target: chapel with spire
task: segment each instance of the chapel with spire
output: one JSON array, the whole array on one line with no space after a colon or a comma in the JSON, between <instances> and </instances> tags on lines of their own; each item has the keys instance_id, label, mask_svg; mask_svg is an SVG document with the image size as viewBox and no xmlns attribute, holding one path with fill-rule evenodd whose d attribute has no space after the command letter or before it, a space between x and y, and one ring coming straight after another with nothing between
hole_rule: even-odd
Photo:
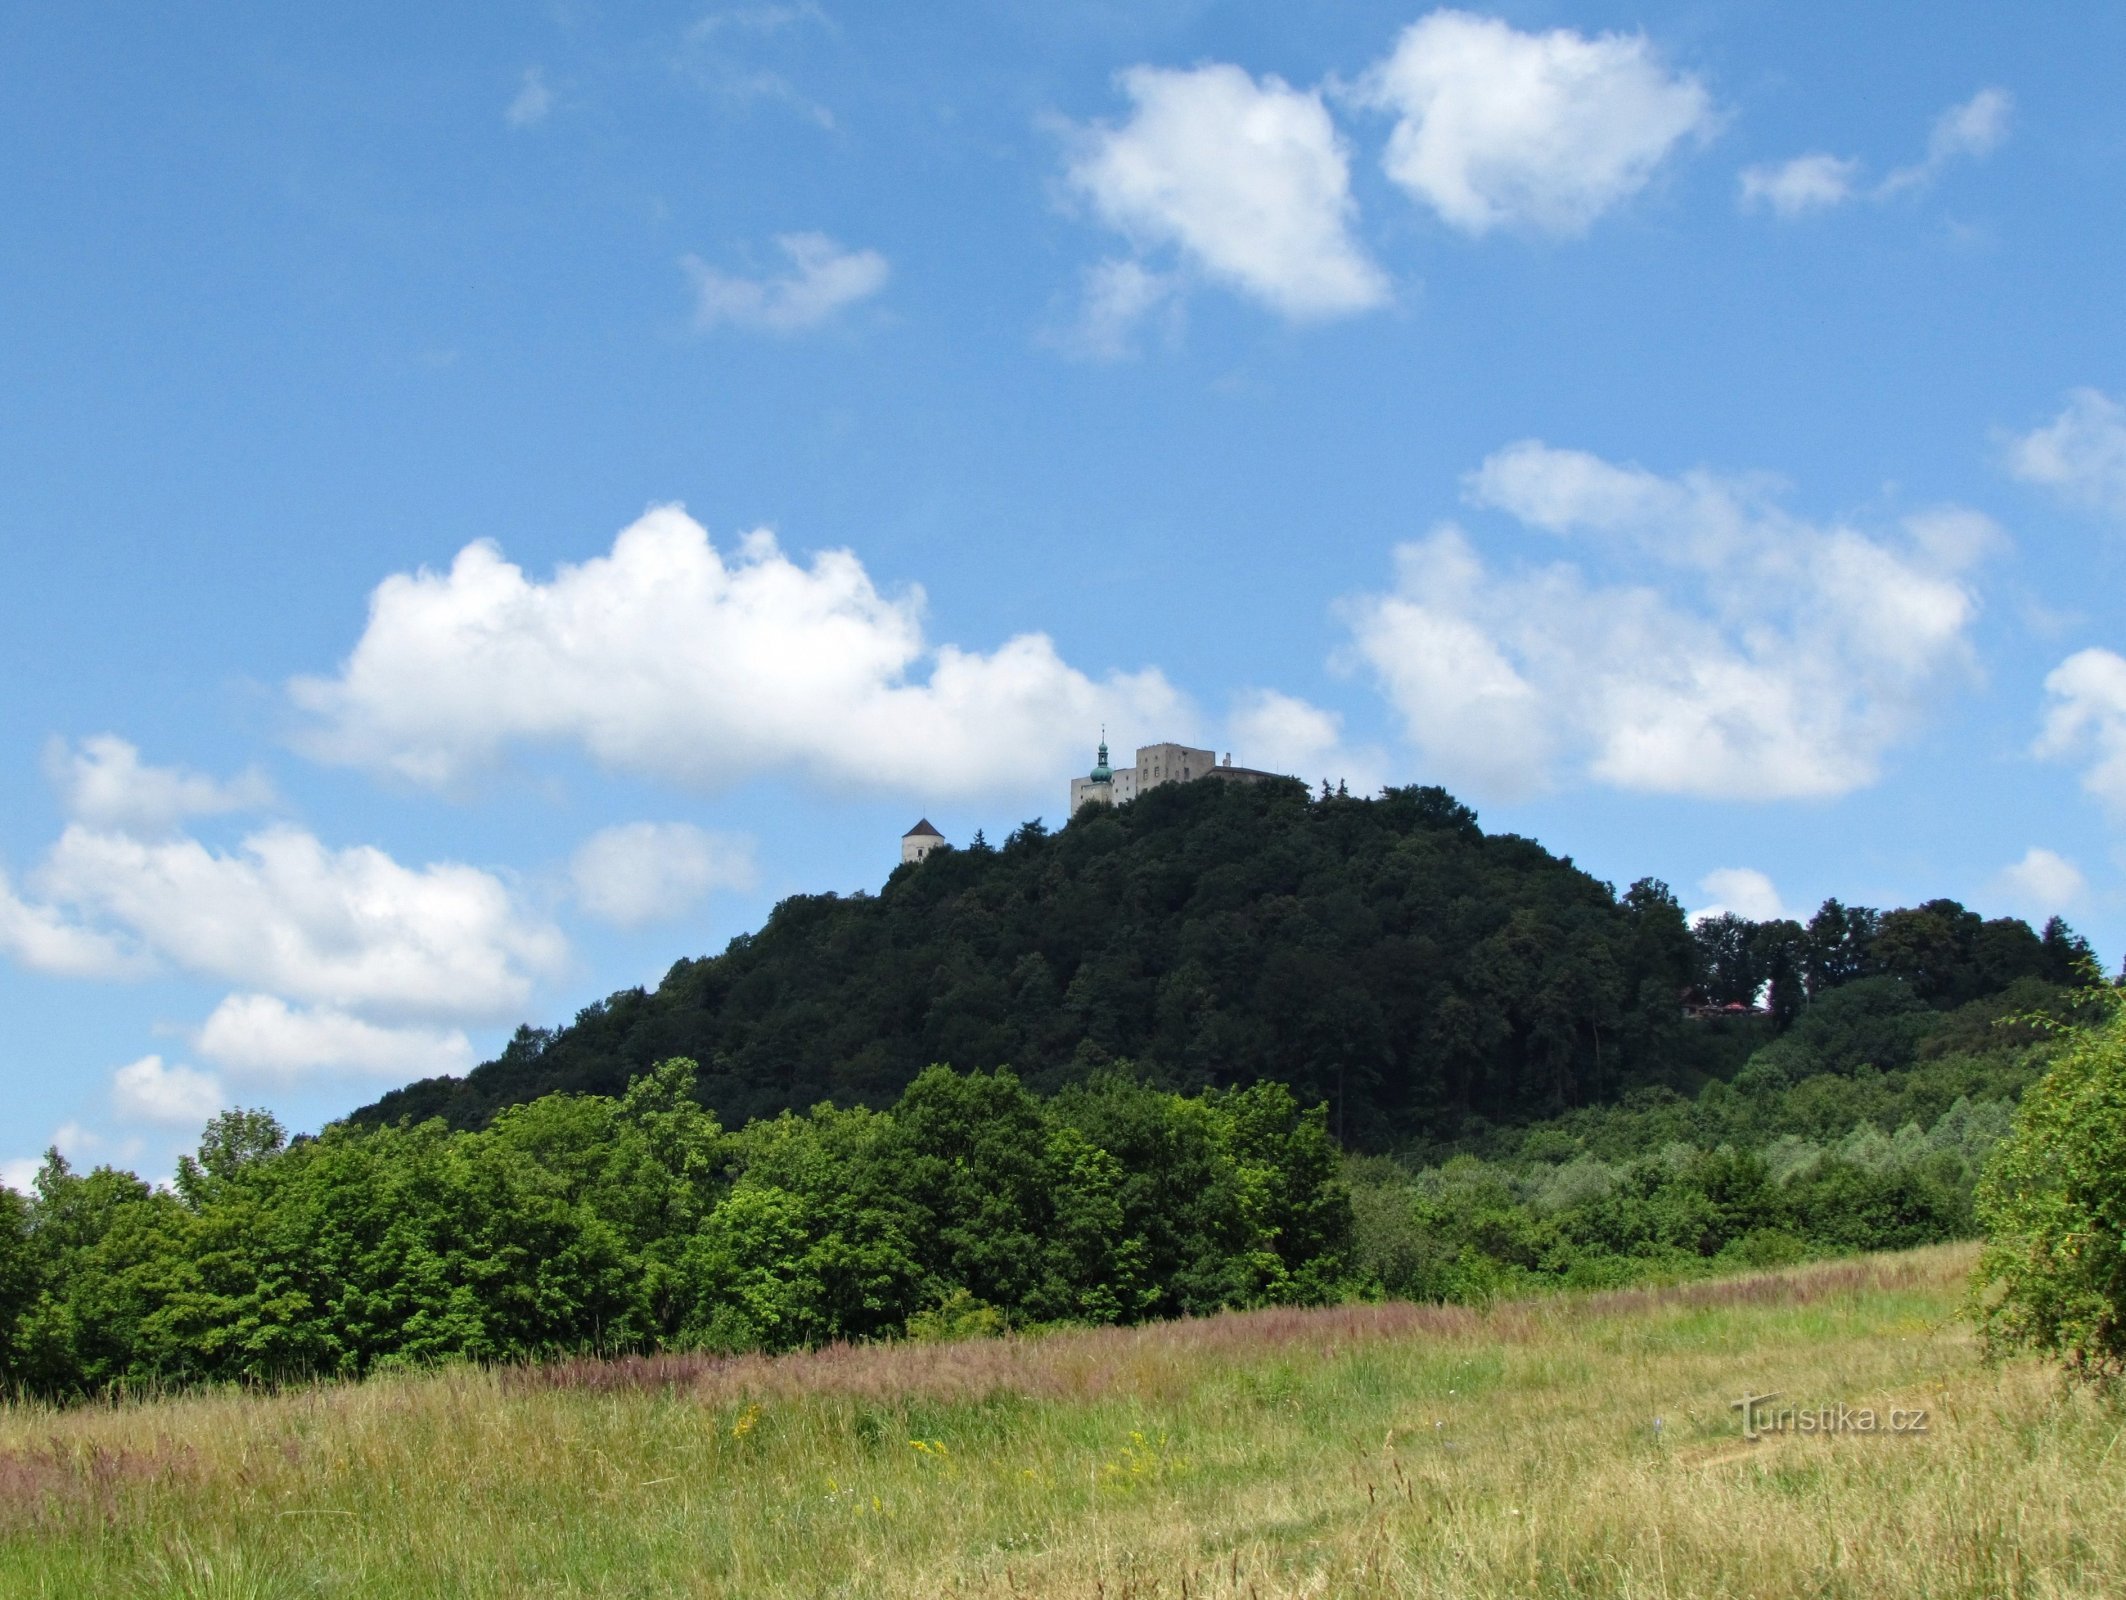
<instances>
[{"instance_id":1,"label":"chapel with spire","mask_svg":"<svg viewBox=\"0 0 2126 1600\"><path fill-rule=\"evenodd\" d=\"M1069 803L1071 816L1087 805L1121 805L1165 783L1195 781L1206 778L1255 783L1279 775L1233 765L1230 752L1221 761L1213 751L1166 742L1138 748L1134 766L1112 768L1103 726L1095 763L1088 775L1071 781Z\"/></svg>"}]
</instances>

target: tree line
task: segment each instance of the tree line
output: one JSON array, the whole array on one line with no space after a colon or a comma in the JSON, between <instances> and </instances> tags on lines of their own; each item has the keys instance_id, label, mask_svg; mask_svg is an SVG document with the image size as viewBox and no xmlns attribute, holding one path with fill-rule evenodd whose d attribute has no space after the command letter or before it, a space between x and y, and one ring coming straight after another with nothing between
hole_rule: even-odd
<instances>
[{"instance_id":1,"label":"tree line","mask_svg":"<svg viewBox=\"0 0 2126 1600\"><path fill-rule=\"evenodd\" d=\"M1804 1258L1968 1238L1980 1230L1980 1182L2023 1097L2057 1056L2060 1044L2106 1013L2098 991L2062 988L2031 976L1947 1012L1925 1006L1903 979L1875 973L1823 992L1785 1032L1766 1038L1732 1077L1711 1079L1688 1096L1658 1085L1540 1122L1465 1130L1463 1138L1416 1148L1403 1159L1357 1158L1347 1168L1357 1219L1355 1254L1363 1278L1398 1297L1460 1300L1778 1265Z\"/></svg>"},{"instance_id":2,"label":"tree line","mask_svg":"<svg viewBox=\"0 0 2126 1600\"><path fill-rule=\"evenodd\" d=\"M1729 912L1698 921L1692 931L1698 954L1696 986L1712 1002L1754 1005L1761 996L1772 1019L1782 1028L1793 1021L1809 1002L1842 985L1872 977L1894 977L1922 1004L1947 1009L1999 992L2019 980L2033 977L2057 985L2090 985L2102 977L2089 943L2056 915L2037 933L2019 918L1984 919L1955 900L1943 898L1887 913L1868 907L1827 899L1806 925L1792 919L1752 921Z\"/></svg>"},{"instance_id":3,"label":"tree line","mask_svg":"<svg viewBox=\"0 0 2126 1600\"><path fill-rule=\"evenodd\" d=\"M15 1391L62 1398L212 1381L278 1382L458 1359L517 1361L574 1352L782 1349L946 1327L1127 1322L1249 1305L1325 1301L1349 1288L1350 1207L1323 1119L1274 1083L1180 1097L1112 1072L1050 1099L1033 1095L1009 1073L923 1072L887 1110L816 1108L727 1130L696 1102L691 1061L660 1063L617 1097L551 1094L505 1111L476 1133L443 1125L339 1126L291 1142L266 1112L222 1113L166 1191L107 1166L82 1174L51 1153L27 1197L0 1188L0 1377Z\"/></svg>"}]
</instances>

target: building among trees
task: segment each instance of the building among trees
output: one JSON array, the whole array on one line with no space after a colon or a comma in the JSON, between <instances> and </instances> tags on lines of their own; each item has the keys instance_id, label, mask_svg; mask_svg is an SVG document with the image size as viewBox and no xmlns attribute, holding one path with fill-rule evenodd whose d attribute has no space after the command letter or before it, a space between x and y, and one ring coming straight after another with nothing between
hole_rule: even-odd
<instances>
[{"instance_id":1,"label":"building among trees","mask_svg":"<svg viewBox=\"0 0 2126 1600\"><path fill-rule=\"evenodd\" d=\"M1230 782L1253 783L1285 776L1261 770L1234 766L1229 752L1220 760L1215 752L1167 741L1138 748L1135 766L1111 768L1103 729L1095 764L1089 775L1071 780L1069 806L1071 817L1088 804L1120 805L1164 784L1215 778ZM949 841L925 818L902 836L902 863L919 862Z\"/></svg>"},{"instance_id":2,"label":"building among trees","mask_svg":"<svg viewBox=\"0 0 2126 1600\"><path fill-rule=\"evenodd\" d=\"M902 863L919 862L934 850L944 845L946 841L940 832L926 818L921 820L902 837Z\"/></svg>"},{"instance_id":3,"label":"building among trees","mask_svg":"<svg viewBox=\"0 0 2126 1600\"><path fill-rule=\"evenodd\" d=\"M1134 767L1111 768L1104 731L1091 774L1071 781L1068 813L1073 816L1087 804L1121 805L1162 784L1214 778L1239 782L1258 782L1282 775L1254 769L1234 767L1230 752L1220 762L1213 751L1165 742L1138 748Z\"/></svg>"}]
</instances>

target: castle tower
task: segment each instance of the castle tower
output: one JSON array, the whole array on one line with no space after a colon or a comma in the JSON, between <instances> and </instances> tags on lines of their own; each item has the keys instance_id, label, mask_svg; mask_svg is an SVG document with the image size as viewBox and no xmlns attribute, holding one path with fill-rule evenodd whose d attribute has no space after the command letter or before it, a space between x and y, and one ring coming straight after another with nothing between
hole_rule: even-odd
<instances>
[{"instance_id":1,"label":"castle tower","mask_svg":"<svg viewBox=\"0 0 2126 1600\"><path fill-rule=\"evenodd\" d=\"M1086 804L1116 804L1115 783L1103 726L1095 764L1087 778L1072 781L1069 813L1073 815Z\"/></svg>"},{"instance_id":2,"label":"castle tower","mask_svg":"<svg viewBox=\"0 0 2126 1600\"><path fill-rule=\"evenodd\" d=\"M946 843L945 839L926 819L922 819L902 837L902 863L919 862L933 851Z\"/></svg>"}]
</instances>

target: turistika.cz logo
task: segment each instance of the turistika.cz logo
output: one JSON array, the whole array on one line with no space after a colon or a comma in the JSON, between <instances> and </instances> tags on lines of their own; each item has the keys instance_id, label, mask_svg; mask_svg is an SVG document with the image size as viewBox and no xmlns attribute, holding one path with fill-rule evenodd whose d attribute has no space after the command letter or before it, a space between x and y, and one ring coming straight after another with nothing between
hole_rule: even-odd
<instances>
[{"instance_id":1,"label":"turistika.cz logo","mask_svg":"<svg viewBox=\"0 0 2126 1600\"><path fill-rule=\"evenodd\" d=\"M1811 1407L1777 1406L1780 1393L1746 1394L1729 1407L1740 1412L1743 1438L1753 1441L1772 1434L1927 1434L1929 1413L1923 1408L1890 1407L1880 1412L1871 1407L1853 1407L1842 1402Z\"/></svg>"}]
</instances>

